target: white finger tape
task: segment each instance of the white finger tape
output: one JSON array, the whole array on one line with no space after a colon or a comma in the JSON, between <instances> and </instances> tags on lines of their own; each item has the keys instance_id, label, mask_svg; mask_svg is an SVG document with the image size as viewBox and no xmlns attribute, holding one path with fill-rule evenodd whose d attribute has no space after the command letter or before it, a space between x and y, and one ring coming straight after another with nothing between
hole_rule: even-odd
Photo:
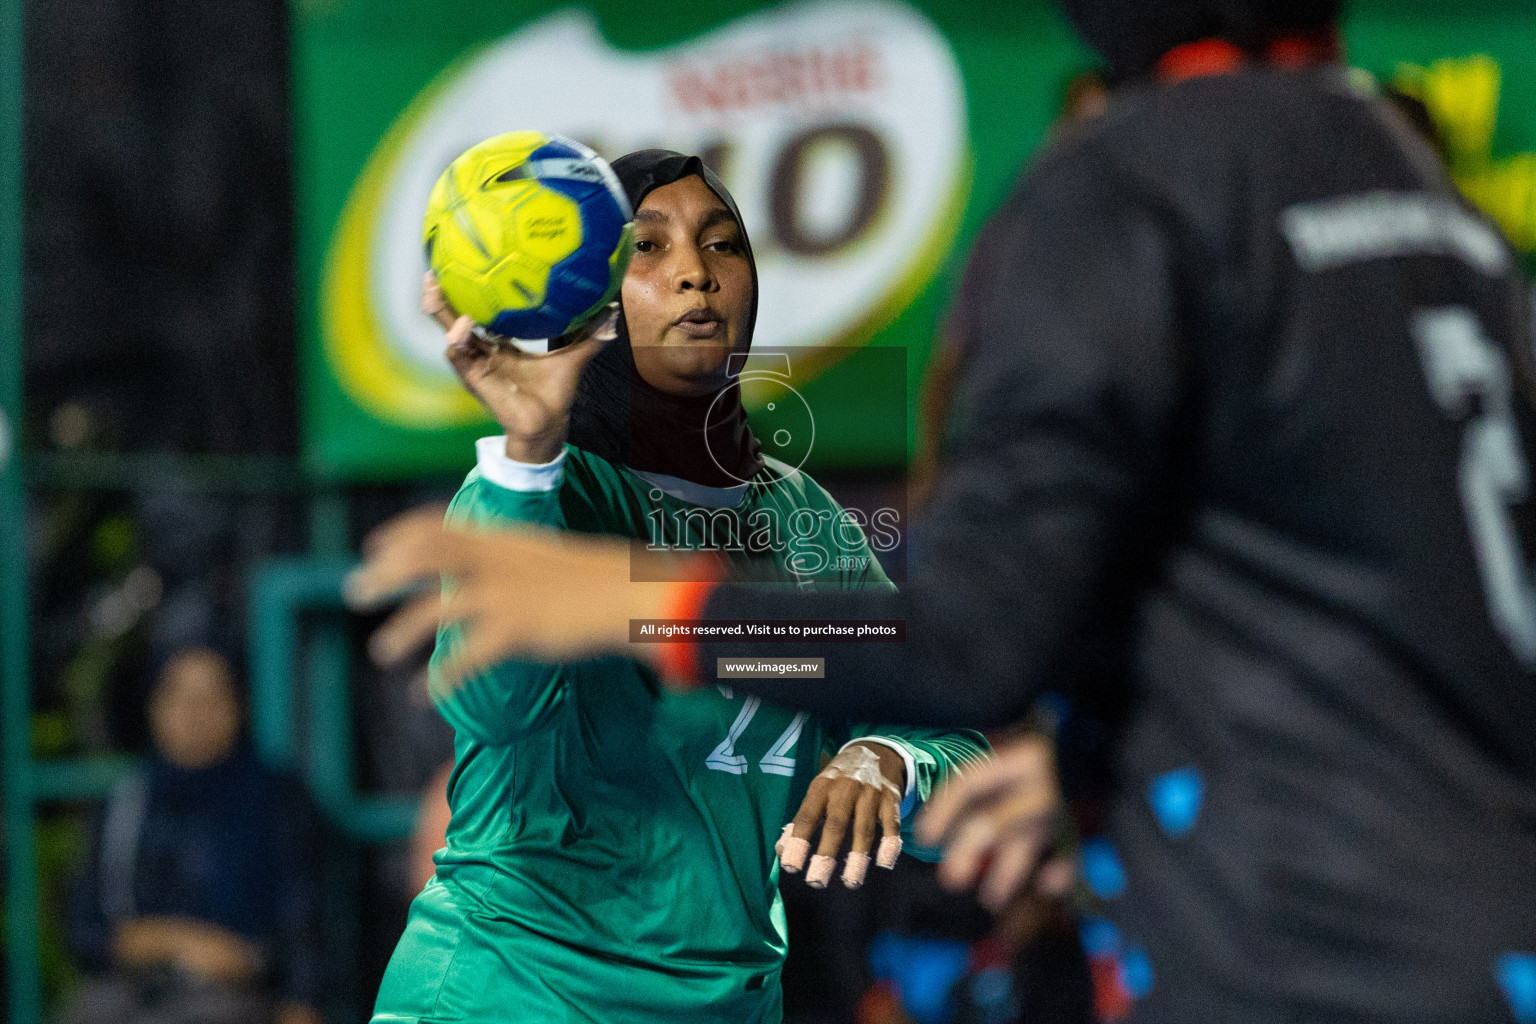
<instances>
[{"instance_id":1,"label":"white finger tape","mask_svg":"<svg viewBox=\"0 0 1536 1024\"><path fill-rule=\"evenodd\" d=\"M835 869L836 863L836 858L818 854L813 856L806 874L806 883L814 888L825 888L829 882Z\"/></svg>"}]
</instances>

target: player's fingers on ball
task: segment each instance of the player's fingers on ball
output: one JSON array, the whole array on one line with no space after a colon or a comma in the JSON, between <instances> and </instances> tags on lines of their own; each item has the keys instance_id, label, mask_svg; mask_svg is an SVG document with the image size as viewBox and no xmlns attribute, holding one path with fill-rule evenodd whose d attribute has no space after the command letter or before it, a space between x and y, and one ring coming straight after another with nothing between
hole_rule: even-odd
<instances>
[{"instance_id":1,"label":"player's fingers on ball","mask_svg":"<svg viewBox=\"0 0 1536 1024\"><path fill-rule=\"evenodd\" d=\"M445 295L439 307L434 315L434 319L445 331L453 327L456 322L463 318L451 304L447 302ZM443 294L439 291L439 295Z\"/></svg>"},{"instance_id":2,"label":"player's fingers on ball","mask_svg":"<svg viewBox=\"0 0 1536 1024\"><path fill-rule=\"evenodd\" d=\"M378 665L390 665L401 661L435 635L441 617L442 601L436 594L425 594L406 604L374 632L368 643L369 654Z\"/></svg>"},{"instance_id":3,"label":"player's fingers on ball","mask_svg":"<svg viewBox=\"0 0 1536 1024\"><path fill-rule=\"evenodd\" d=\"M977 888L978 901L995 913L1000 912L1026 884L1036 864L1039 849L1035 844L1023 839L1017 839L998 844Z\"/></svg>"},{"instance_id":4,"label":"player's fingers on ball","mask_svg":"<svg viewBox=\"0 0 1536 1024\"><path fill-rule=\"evenodd\" d=\"M569 344L559 350L561 354L580 358L589 356L617 337L617 327L619 312L615 303L612 307L595 316L569 335Z\"/></svg>"},{"instance_id":5,"label":"player's fingers on ball","mask_svg":"<svg viewBox=\"0 0 1536 1024\"><path fill-rule=\"evenodd\" d=\"M488 369L496 350L475 332L473 322L467 317L461 317L449 328L445 356L457 374L468 383L467 376Z\"/></svg>"},{"instance_id":6,"label":"player's fingers on ball","mask_svg":"<svg viewBox=\"0 0 1536 1024\"><path fill-rule=\"evenodd\" d=\"M472 346L481 341L475 330L476 325L474 320L468 316L459 316L448 323L446 341L450 351L460 347Z\"/></svg>"},{"instance_id":7,"label":"player's fingers on ball","mask_svg":"<svg viewBox=\"0 0 1536 1024\"><path fill-rule=\"evenodd\" d=\"M618 331L619 310L616 303L611 308L594 320L589 332L592 340L603 344L616 339Z\"/></svg>"},{"instance_id":8,"label":"player's fingers on ball","mask_svg":"<svg viewBox=\"0 0 1536 1024\"><path fill-rule=\"evenodd\" d=\"M615 337L612 332L601 334L588 334L583 339L559 351L565 357L583 366L598 354Z\"/></svg>"},{"instance_id":9,"label":"player's fingers on ball","mask_svg":"<svg viewBox=\"0 0 1536 1024\"><path fill-rule=\"evenodd\" d=\"M434 319L445 329L451 326L457 315L447 300L434 274L429 270L423 276L421 301L423 312Z\"/></svg>"}]
</instances>

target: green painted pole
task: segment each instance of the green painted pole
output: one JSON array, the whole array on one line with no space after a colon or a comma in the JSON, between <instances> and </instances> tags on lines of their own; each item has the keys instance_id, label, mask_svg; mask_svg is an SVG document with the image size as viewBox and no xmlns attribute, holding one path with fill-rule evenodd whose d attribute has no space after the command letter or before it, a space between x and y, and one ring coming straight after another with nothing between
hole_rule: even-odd
<instances>
[{"instance_id":1,"label":"green painted pole","mask_svg":"<svg viewBox=\"0 0 1536 1024\"><path fill-rule=\"evenodd\" d=\"M0 0L0 678L0 752L4 765L3 789L6 857L6 949L11 1024L35 1024L41 1020L36 849L31 785L30 738L30 690L28 678L28 594L24 488L19 453L22 416L23 339L22 303L23 0Z\"/></svg>"}]
</instances>

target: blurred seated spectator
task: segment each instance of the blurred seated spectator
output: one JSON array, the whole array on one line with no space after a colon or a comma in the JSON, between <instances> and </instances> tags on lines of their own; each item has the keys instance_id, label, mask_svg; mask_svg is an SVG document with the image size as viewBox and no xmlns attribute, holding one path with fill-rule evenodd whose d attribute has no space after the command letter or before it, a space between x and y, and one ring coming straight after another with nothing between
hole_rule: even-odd
<instances>
[{"instance_id":1,"label":"blurred seated spectator","mask_svg":"<svg viewBox=\"0 0 1536 1024\"><path fill-rule=\"evenodd\" d=\"M257 763L242 735L242 700L229 660L212 649L190 647L169 658L156 680L147 706L154 752L144 770L120 783L108 801L87 871L75 880L70 897L70 942L82 966L93 977L62 1012L58 1024L318 1024L323 960L318 925L317 819L297 788Z\"/></svg>"}]
</instances>

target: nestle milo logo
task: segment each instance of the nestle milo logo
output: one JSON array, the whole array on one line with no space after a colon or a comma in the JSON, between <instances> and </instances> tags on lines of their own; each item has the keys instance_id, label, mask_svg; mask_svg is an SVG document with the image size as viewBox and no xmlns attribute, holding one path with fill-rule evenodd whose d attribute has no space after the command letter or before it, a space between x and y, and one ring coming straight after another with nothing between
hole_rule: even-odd
<instances>
[{"instance_id":1,"label":"nestle milo logo","mask_svg":"<svg viewBox=\"0 0 1536 1024\"><path fill-rule=\"evenodd\" d=\"M702 155L736 196L757 257L761 293L755 339L759 344L815 350L797 365L797 379L808 380L869 339L923 289L949 255L968 196L970 161L965 83L949 41L921 11L900 0L820 0L757 11L670 47L633 53L610 46L592 12L577 7L547 15L451 65L398 120L378 150L384 157L354 187L355 228L333 252L333 266L365 271L338 275L349 291L328 295L327 303L372 311L366 330L351 331L344 345L356 348L349 365L396 376L369 389L369 406L377 416L408 418L415 427L451 427L480 416L444 361L440 331L415 306L425 262L419 241L421 211L443 166L467 146L503 131L530 129L577 138L608 158L643 148L663 147ZM564 228L538 217L520 225L532 239L554 240Z\"/></svg>"}]
</instances>

